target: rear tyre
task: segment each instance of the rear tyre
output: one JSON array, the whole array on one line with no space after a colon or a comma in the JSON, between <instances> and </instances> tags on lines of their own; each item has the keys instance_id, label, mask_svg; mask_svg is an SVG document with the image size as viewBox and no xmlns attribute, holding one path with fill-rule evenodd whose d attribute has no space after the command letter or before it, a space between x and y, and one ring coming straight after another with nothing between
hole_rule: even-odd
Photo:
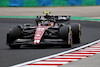
<instances>
[{"instance_id":1,"label":"rear tyre","mask_svg":"<svg viewBox=\"0 0 100 67\"><path fill-rule=\"evenodd\" d=\"M21 28L18 26L14 26L16 27L11 27L8 33L7 34L7 46L8 44L11 49L15 49L20 48L21 45L16 45L12 43L17 39L20 38L21 32Z\"/></svg>"},{"instance_id":2,"label":"rear tyre","mask_svg":"<svg viewBox=\"0 0 100 67\"><path fill-rule=\"evenodd\" d=\"M65 26L61 26L59 32L60 30L60 38L64 40L65 42L66 43L60 46L62 47L71 47L72 45L72 35L71 26L67 25Z\"/></svg>"},{"instance_id":3,"label":"rear tyre","mask_svg":"<svg viewBox=\"0 0 100 67\"><path fill-rule=\"evenodd\" d=\"M72 29L72 35L73 43L80 43L81 41L81 25L78 23L74 23L70 24L70 25Z\"/></svg>"}]
</instances>

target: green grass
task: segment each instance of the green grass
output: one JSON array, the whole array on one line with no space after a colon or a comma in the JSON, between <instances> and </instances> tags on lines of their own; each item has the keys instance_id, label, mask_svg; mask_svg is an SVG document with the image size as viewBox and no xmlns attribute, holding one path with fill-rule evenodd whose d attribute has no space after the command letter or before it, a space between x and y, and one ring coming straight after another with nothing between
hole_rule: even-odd
<instances>
[{"instance_id":1,"label":"green grass","mask_svg":"<svg viewBox=\"0 0 100 67\"><path fill-rule=\"evenodd\" d=\"M89 20L96 21L100 21L100 19L93 19L89 17L71 17L72 20ZM36 16L0 16L0 18L36 18Z\"/></svg>"}]
</instances>

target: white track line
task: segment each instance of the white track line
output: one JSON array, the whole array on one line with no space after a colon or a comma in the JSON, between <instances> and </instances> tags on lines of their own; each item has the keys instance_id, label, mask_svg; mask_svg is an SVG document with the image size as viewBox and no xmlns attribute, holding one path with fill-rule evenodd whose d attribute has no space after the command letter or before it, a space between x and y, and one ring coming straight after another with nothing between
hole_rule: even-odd
<instances>
[{"instance_id":1,"label":"white track line","mask_svg":"<svg viewBox=\"0 0 100 67\"><path fill-rule=\"evenodd\" d=\"M90 53L90 52L82 51L77 51L75 52L73 53ZM92 53L97 53L95 52L91 52Z\"/></svg>"},{"instance_id":2,"label":"white track line","mask_svg":"<svg viewBox=\"0 0 100 67\"><path fill-rule=\"evenodd\" d=\"M78 21L90 21L95 22L93 21L97 22L100 22L100 21L91 20L87 20L81 19ZM76 19L71 19L74 20L78 20Z\"/></svg>"},{"instance_id":3,"label":"white track line","mask_svg":"<svg viewBox=\"0 0 100 67\"><path fill-rule=\"evenodd\" d=\"M96 50L88 49L89 50L85 49L87 50L79 50L82 51L100 51L100 50Z\"/></svg>"},{"instance_id":4,"label":"white track line","mask_svg":"<svg viewBox=\"0 0 100 67\"><path fill-rule=\"evenodd\" d=\"M93 42L80 47L66 51L56 54L49 56L38 59L30 61L23 63L12 66L9 67L21 67L28 64L37 62L43 60L50 59L48 58L56 57L60 55L64 55L64 54L78 50L83 49L81 48L85 48L92 45L97 43L100 42L100 38L99 40ZM88 49L89 49L89 48L88 47ZM90 49L91 49L91 48L90 47ZM40 65L40 67L41 67L41 66Z\"/></svg>"},{"instance_id":5,"label":"white track line","mask_svg":"<svg viewBox=\"0 0 100 67\"><path fill-rule=\"evenodd\" d=\"M56 65L48 65L50 66L45 65L41 66L43 65L37 65L39 66L35 65L30 66L32 65L26 65L22 67L59 67Z\"/></svg>"},{"instance_id":6,"label":"white track line","mask_svg":"<svg viewBox=\"0 0 100 67\"><path fill-rule=\"evenodd\" d=\"M40 62L32 63L35 64L66 64L70 62L47 62L43 61L45 62L41 61Z\"/></svg>"},{"instance_id":7,"label":"white track line","mask_svg":"<svg viewBox=\"0 0 100 67\"><path fill-rule=\"evenodd\" d=\"M81 55L79 56L83 55L87 55L85 56L90 55L95 55L93 54L63 54L66 55Z\"/></svg>"},{"instance_id":8,"label":"white track line","mask_svg":"<svg viewBox=\"0 0 100 67\"><path fill-rule=\"evenodd\" d=\"M100 48L87 48L85 49L90 49L95 50L96 49L100 50Z\"/></svg>"},{"instance_id":9,"label":"white track line","mask_svg":"<svg viewBox=\"0 0 100 67\"><path fill-rule=\"evenodd\" d=\"M66 60L71 61L76 61L78 59L46 59L49 60L65 60L68 61Z\"/></svg>"},{"instance_id":10,"label":"white track line","mask_svg":"<svg viewBox=\"0 0 100 67\"><path fill-rule=\"evenodd\" d=\"M83 57L73 56L59 56L54 58L85 58L87 57Z\"/></svg>"}]
</instances>

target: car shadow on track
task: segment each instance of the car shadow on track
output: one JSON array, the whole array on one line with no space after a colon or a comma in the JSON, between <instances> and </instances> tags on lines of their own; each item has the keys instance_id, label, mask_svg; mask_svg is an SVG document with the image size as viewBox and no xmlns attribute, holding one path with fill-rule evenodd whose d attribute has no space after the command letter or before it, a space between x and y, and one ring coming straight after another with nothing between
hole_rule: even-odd
<instances>
[{"instance_id":1,"label":"car shadow on track","mask_svg":"<svg viewBox=\"0 0 100 67\"><path fill-rule=\"evenodd\" d=\"M77 47L80 47L79 44L74 44L71 48L65 47L63 47L55 45L47 44L49 45L40 45L36 46L32 45L24 45L22 46L18 49L12 49L8 48L7 50L24 50L37 49L35 50L40 49L73 49Z\"/></svg>"}]
</instances>

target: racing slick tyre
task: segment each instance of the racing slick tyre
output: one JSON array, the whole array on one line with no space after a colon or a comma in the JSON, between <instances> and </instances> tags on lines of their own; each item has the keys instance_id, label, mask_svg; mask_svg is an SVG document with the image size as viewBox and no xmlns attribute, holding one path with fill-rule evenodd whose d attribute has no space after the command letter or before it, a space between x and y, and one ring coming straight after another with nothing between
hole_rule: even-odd
<instances>
[{"instance_id":1,"label":"racing slick tyre","mask_svg":"<svg viewBox=\"0 0 100 67\"><path fill-rule=\"evenodd\" d=\"M10 45L8 46L12 49L19 49L21 45Z\"/></svg>"},{"instance_id":2,"label":"racing slick tyre","mask_svg":"<svg viewBox=\"0 0 100 67\"><path fill-rule=\"evenodd\" d=\"M7 46L8 44L11 49L15 49L20 48L21 45L16 45L12 43L17 39L20 38L21 32L21 27L17 26L14 26L13 28L12 26L7 34Z\"/></svg>"},{"instance_id":3,"label":"racing slick tyre","mask_svg":"<svg viewBox=\"0 0 100 67\"><path fill-rule=\"evenodd\" d=\"M72 45L72 33L71 26L67 25L63 26L61 26L59 32L60 30L60 38L64 40L66 44L61 45L61 47L71 47Z\"/></svg>"},{"instance_id":4,"label":"racing slick tyre","mask_svg":"<svg viewBox=\"0 0 100 67\"><path fill-rule=\"evenodd\" d=\"M70 24L70 25L72 29L72 35L73 43L75 44L76 43L80 43L81 39L81 25L78 23L74 23Z\"/></svg>"}]
</instances>

